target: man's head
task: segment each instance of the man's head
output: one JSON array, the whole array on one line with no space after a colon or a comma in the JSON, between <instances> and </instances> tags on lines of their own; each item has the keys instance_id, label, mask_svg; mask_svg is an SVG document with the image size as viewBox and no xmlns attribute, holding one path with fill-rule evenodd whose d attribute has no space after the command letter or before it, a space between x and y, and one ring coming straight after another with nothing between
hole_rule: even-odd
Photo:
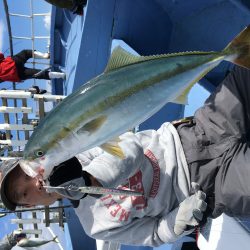
<instances>
[{"instance_id":1,"label":"man's head","mask_svg":"<svg viewBox=\"0 0 250 250\"><path fill-rule=\"evenodd\" d=\"M4 161L1 167L0 180L1 181L0 186L1 199L4 205L10 210L15 210L17 206L24 206L28 207L38 205L49 205L55 202L59 198L60 198L58 194L54 193L47 193L43 186L43 181L41 177L37 177L33 178L25 174L19 165L19 161L15 159L13 160Z\"/></svg>"}]
</instances>

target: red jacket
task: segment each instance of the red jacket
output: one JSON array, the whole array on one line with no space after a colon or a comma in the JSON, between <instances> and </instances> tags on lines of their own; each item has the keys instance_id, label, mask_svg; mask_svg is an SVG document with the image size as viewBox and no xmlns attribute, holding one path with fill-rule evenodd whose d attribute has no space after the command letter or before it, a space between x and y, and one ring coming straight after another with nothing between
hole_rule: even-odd
<instances>
[{"instance_id":1,"label":"red jacket","mask_svg":"<svg viewBox=\"0 0 250 250\"><path fill-rule=\"evenodd\" d=\"M15 62L11 57L8 57L4 58L4 56L0 51L0 82L3 81L20 82L21 82L21 80L18 74Z\"/></svg>"}]
</instances>

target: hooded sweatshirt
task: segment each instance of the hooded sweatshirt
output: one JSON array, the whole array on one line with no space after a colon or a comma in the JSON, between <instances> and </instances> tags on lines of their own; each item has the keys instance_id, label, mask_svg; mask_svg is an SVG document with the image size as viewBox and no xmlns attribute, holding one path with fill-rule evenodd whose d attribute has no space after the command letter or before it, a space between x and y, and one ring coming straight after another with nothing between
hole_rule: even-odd
<instances>
[{"instance_id":1,"label":"hooded sweatshirt","mask_svg":"<svg viewBox=\"0 0 250 250\"><path fill-rule=\"evenodd\" d=\"M186 161L181 143L177 132L171 123L164 123L159 130L148 130L136 133L129 132L120 136L121 141L119 144L125 154L125 160L111 155L103 151L99 148L92 149L77 156L83 166L83 170L94 176L104 187L117 188L129 188L144 193L144 196L137 197L131 196L104 195L98 198L89 195L81 200L79 205L75 210L78 217L86 233L93 238L111 241L129 245L159 246L161 244L174 242L182 236L177 237L174 232L175 217L178 211L178 207L180 202L190 195L190 183L188 167Z\"/></svg>"}]
</instances>

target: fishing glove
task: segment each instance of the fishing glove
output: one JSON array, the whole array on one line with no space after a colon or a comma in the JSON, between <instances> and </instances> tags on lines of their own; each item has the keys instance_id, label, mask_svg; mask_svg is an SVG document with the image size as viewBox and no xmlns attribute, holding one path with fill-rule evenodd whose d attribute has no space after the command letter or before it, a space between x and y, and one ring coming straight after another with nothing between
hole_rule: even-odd
<instances>
[{"instance_id":1,"label":"fishing glove","mask_svg":"<svg viewBox=\"0 0 250 250\"><path fill-rule=\"evenodd\" d=\"M55 167L54 168L51 174L48 179L49 182L51 186L72 187L77 187L90 186L91 183L88 175L86 172L82 171L82 166L78 159L75 157L72 158L62 163ZM71 191L64 189L57 189L56 192L71 200L79 200L85 197L87 195L79 191Z\"/></svg>"},{"instance_id":2,"label":"fishing glove","mask_svg":"<svg viewBox=\"0 0 250 250\"><path fill-rule=\"evenodd\" d=\"M193 190L194 194L188 197L182 202L180 203L178 211L176 217L175 221L174 230L175 234L178 236L187 231L192 229L199 224L203 217L203 212L207 211L206 210L207 204L205 201L206 197L206 195L204 192L200 191L200 187L198 183L191 182L192 192Z\"/></svg>"}]
</instances>

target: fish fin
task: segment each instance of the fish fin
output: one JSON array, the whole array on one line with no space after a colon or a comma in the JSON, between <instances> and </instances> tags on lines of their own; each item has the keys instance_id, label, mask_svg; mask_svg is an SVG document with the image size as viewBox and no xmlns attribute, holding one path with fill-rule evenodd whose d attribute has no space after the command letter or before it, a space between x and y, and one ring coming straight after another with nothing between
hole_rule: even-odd
<instances>
[{"instance_id":1,"label":"fish fin","mask_svg":"<svg viewBox=\"0 0 250 250\"><path fill-rule=\"evenodd\" d=\"M247 68L250 69L250 25L249 25L234 38L227 46L223 51L226 54L232 55L236 53L237 57L232 57L232 59L230 59L230 56L228 60L231 61L236 64Z\"/></svg>"},{"instance_id":2,"label":"fish fin","mask_svg":"<svg viewBox=\"0 0 250 250\"><path fill-rule=\"evenodd\" d=\"M213 64L212 66L203 71L200 75L191 82L185 90L184 88L184 90L176 99L172 101L174 103L186 105L188 104L188 95L190 91L194 85L196 83L201 79L210 71L214 68Z\"/></svg>"},{"instance_id":3,"label":"fish fin","mask_svg":"<svg viewBox=\"0 0 250 250\"><path fill-rule=\"evenodd\" d=\"M51 240L54 241L55 243L59 243L58 236L56 236Z\"/></svg>"},{"instance_id":4,"label":"fish fin","mask_svg":"<svg viewBox=\"0 0 250 250\"><path fill-rule=\"evenodd\" d=\"M145 61L153 60L161 58L171 57L179 55L193 55L200 54L204 55L206 54L217 53L215 52L208 52L196 51L182 52L167 54L154 55L146 56L140 56L134 55L128 52L119 46L117 46L113 51L110 58L105 70L104 69L104 73L106 73L119 68L130 65Z\"/></svg>"},{"instance_id":5,"label":"fish fin","mask_svg":"<svg viewBox=\"0 0 250 250\"><path fill-rule=\"evenodd\" d=\"M119 140L120 141L119 137L118 140L114 141L112 141L105 143L100 146L104 151L109 153L122 159L126 158L125 157L125 156L121 148L118 144Z\"/></svg>"},{"instance_id":6,"label":"fish fin","mask_svg":"<svg viewBox=\"0 0 250 250\"><path fill-rule=\"evenodd\" d=\"M107 119L106 116L102 115L104 116L97 117L99 118L94 119L87 123L76 132L79 134L83 132L87 131L91 133L95 132L96 130L102 126L102 125L106 120Z\"/></svg>"},{"instance_id":7,"label":"fish fin","mask_svg":"<svg viewBox=\"0 0 250 250\"><path fill-rule=\"evenodd\" d=\"M113 51L110 58L105 70L105 73L121 67L128 65L133 64L139 61L140 57L132 54L123 49L122 47L118 46L113 50Z\"/></svg>"},{"instance_id":8,"label":"fish fin","mask_svg":"<svg viewBox=\"0 0 250 250\"><path fill-rule=\"evenodd\" d=\"M172 101L174 103L186 105L188 104L188 95L193 86L196 82L192 82L192 84L191 84L183 91L181 95L179 95L176 99Z\"/></svg>"}]
</instances>

